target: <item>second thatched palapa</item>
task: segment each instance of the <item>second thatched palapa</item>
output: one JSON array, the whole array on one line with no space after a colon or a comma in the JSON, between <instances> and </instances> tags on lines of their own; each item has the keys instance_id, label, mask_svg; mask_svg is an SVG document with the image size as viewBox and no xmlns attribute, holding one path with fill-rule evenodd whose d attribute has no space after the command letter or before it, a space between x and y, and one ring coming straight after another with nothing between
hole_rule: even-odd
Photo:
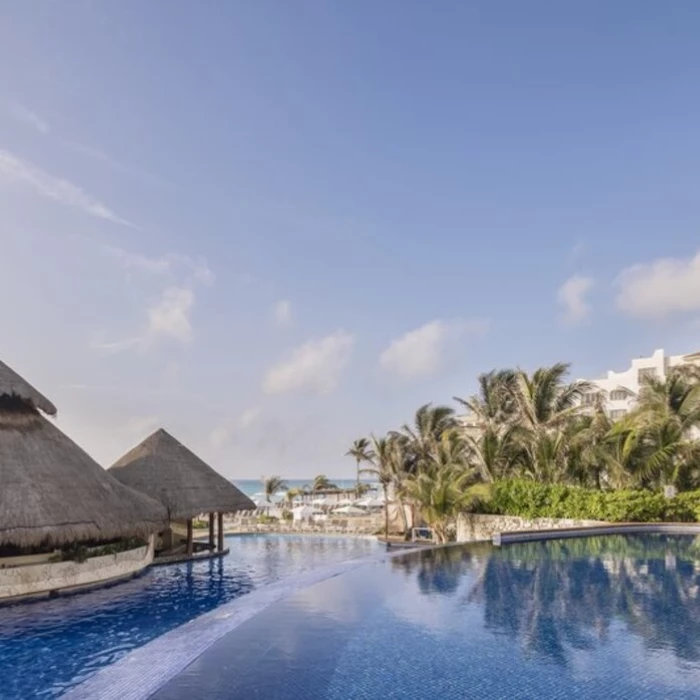
<instances>
[{"instance_id":1,"label":"second thatched palapa","mask_svg":"<svg viewBox=\"0 0 700 700\"><path fill-rule=\"evenodd\" d=\"M214 550L213 523L214 512L219 514L219 551L223 551L223 527L222 514L244 510L253 510L256 506L246 495L163 429L159 429L122 457L109 469L109 473L126 485L159 501L168 510L170 522L187 520L187 553L193 553L192 532L192 519L203 513L210 513L210 549Z\"/></svg>"}]
</instances>

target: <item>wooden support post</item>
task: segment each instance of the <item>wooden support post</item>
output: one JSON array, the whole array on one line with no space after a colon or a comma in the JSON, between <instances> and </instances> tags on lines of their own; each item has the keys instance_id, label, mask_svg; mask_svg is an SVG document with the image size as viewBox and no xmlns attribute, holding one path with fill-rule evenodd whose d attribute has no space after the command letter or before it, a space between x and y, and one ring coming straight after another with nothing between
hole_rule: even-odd
<instances>
[{"instance_id":1,"label":"wooden support post","mask_svg":"<svg viewBox=\"0 0 700 700\"><path fill-rule=\"evenodd\" d=\"M215 516L214 512L209 512L209 542L210 550L214 552L215 544L215 536L214 532L215 524Z\"/></svg>"},{"instance_id":2,"label":"wooden support post","mask_svg":"<svg viewBox=\"0 0 700 700\"><path fill-rule=\"evenodd\" d=\"M223 515L220 511L218 514L218 551L224 551L224 534Z\"/></svg>"},{"instance_id":3,"label":"wooden support post","mask_svg":"<svg viewBox=\"0 0 700 700\"><path fill-rule=\"evenodd\" d=\"M188 556L193 556L193 521L190 517L187 521L187 552Z\"/></svg>"}]
</instances>

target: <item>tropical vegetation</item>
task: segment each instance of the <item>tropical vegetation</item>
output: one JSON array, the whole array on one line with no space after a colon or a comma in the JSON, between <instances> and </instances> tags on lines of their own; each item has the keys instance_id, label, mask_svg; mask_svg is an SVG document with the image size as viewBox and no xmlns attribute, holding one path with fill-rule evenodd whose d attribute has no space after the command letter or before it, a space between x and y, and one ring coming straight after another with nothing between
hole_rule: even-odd
<instances>
[{"instance_id":1,"label":"tropical vegetation","mask_svg":"<svg viewBox=\"0 0 700 700\"><path fill-rule=\"evenodd\" d=\"M312 484L311 489L314 492L333 490L338 488L336 484L332 483L326 475L320 474L315 477Z\"/></svg>"},{"instance_id":2,"label":"tropical vegetation","mask_svg":"<svg viewBox=\"0 0 700 700\"><path fill-rule=\"evenodd\" d=\"M263 490L267 502L270 503L277 494L288 490L288 485L281 477L274 475L276 476L262 477L263 485Z\"/></svg>"},{"instance_id":3,"label":"tropical vegetation","mask_svg":"<svg viewBox=\"0 0 700 700\"><path fill-rule=\"evenodd\" d=\"M355 439L350 449L346 452L346 456L350 456L354 458L356 462L356 494L358 498L360 496L361 486L360 475L361 477L361 464L364 462L370 462L371 460L370 442L366 437Z\"/></svg>"},{"instance_id":4,"label":"tropical vegetation","mask_svg":"<svg viewBox=\"0 0 700 700\"><path fill-rule=\"evenodd\" d=\"M465 416L459 417L452 407L427 404L417 410L413 422L385 435L356 440L346 454L355 457L358 471L373 474L388 497L399 505L398 512L406 531L406 507L417 509L439 543L446 541L457 515L468 510L536 516L621 520L700 520L700 494L682 493L670 502L662 496L662 488L671 486L683 493L700 487L700 370L690 365L671 368L664 380L647 378L637 398L636 408L616 422L604 411L603 396L588 382L567 380L569 365L558 363L529 373L520 369L493 370L478 377L478 392L468 398L455 398ZM385 510L385 533L389 531L389 506Z\"/></svg>"}]
</instances>

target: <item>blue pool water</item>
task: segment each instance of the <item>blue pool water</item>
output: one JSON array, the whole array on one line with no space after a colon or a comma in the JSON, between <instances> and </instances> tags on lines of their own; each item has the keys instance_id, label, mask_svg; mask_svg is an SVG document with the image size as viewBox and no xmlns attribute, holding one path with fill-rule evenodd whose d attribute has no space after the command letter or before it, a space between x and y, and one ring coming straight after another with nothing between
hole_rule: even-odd
<instances>
[{"instance_id":1,"label":"blue pool water","mask_svg":"<svg viewBox=\"0 0 700 700\"><path fill-rule=\"evenodd\" d=\"M378 550L376 541L338 537L247 535L226 538L231 553L222 559L153 568L139 578L108 588L68 597L0 608L0 699L8 700L56 696L131 650L217 606L261 586L328 564L368 555Z\"/></svg>"},{"instance_id":2,"label":"blue pool water","mask_svg":"<svg viewBox=\"0 0 700 700\"><path fill-rule=\"evenodd\" d=\"M260 698L266 700L446 700L481 699L644 700L700 698L700 547L695 537L652 535L615 536L506 545L498 549L487 544L420 552L363 567L307 589L267 609L227 634L154 695L154 700L189 700L193 698Z\"/></svg>"}]
</instances>

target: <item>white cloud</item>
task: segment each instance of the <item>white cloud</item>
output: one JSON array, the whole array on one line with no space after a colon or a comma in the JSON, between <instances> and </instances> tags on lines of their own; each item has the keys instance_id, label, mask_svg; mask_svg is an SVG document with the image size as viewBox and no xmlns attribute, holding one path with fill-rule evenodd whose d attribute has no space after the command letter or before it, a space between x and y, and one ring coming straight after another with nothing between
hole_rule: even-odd
<instances>
[{"instance_id":1,"label":"white cloud","mask_svg":"<svg viewBox=\"0 0 700 700\"><path fill-rule=\"evenodd\" d=\"M147 352L162 338L169 338L185 343L191 342L193 335L191 314L195 299L194 291L187 287L170 286L166 288L158 299L147 310L147 326L141 335L115 341L105 340L102 334L94 338L90 345L93 350L112 355L128 351Z\"/></svg>"},{"instance_id":2,"label":"white cloud","mask_svg":"<svg viewBox=\"0 0 700 700\"><path fill-rule=\"evenodd\" d=\"M120 217L113 211L101 202L90 195L79 187L65 180L52 176L38 168L6 151L0 149L0 176L9 181L24 183L42 197L79 210L91 216L129 227L136 228L134 224Z\"/></svg>"},{"instance_id":3,"label":"white cloud","mask_svg":"<svg viewBox=\"0 0 700 700\"><path fill-rule=\"evenodd\" d=\"M123 265L126 270L130 271L134 270L149 275L169 275L173 277L180 275L184 275L199 283L210 286L215 282L216 276L204 258L194 259L186 255L170 252L156 258L152 258L136 253L129 252L115 246L106 246L105 250Z\"/></svg>"},{"instance_id":4,"label":"white cloud","mask_svg":"<svg viewBox=\"0 0 700 700\"><path fill-rule=\"evenodd\" d=\"M274 307L274 313L275 323L280 327L288 326L292 324L292 311L291 302L287 300L279 300Z\"/></svg>"},{"instance_id":5,"label":"white cloud","mask_svg":"<svg viewBox=\"0 0 700 700\"><path fill-rule=\"evenodd\" d=\"M321 395L330 393L337 385L340 375L350 358L355 337L341 330L319 340L310 341L294 350L288 359L273 366L267 373L263 382L263 390L269 394L300 393L307 392Z\"/></svg>"},{"instance_id":6,"label":"white cloud","mask_svg":"<svg viewBox=\"0 0 700 700\"><path fill-rule=\"evenodd\" d=\"M212 430L209 435L209 441L212 446L216 448L221 448L229 444L236 433L240 433L245 431L252 427L259 419L262 413L260 407L250 407L242 412L237 418L226 420Z\"/></svg>"},{"instance_id":7,"label":"white cloud","mask_svg":"<svg viewBox=\"0 0 700 700\"><path fill-rule=\"evenodd\" d=\"M682 258L660 258L649 263L635 265L623 270L617 278L618 292L616 302L617 308L628 315L642 317L661 317L676 313L700 311L700 251L694 257Z\"/></svg>"},{"instance_id":8,"label":"white cloud","mask_svg":"<svg viewBox=\"0 0 700 700\"><path fill-rule=\"evenodd\" d=\"M47 135L50 129L47 121L39 115L25 106L14 101L10 106L10 111L13 117L37 130L42 134Z\"/></svg>"},{"instance_id":9,"label":"white cloud","mask_svg":"<svg viewBox=\"0 0 700 700\"><path fill-rule=\"evenodd\" d=\"M180 287L170 287L165 289L160 300L148 310L148 329L146 338L151 341L160 336L168 336L183 342L189 342L192 338L192 329L190 319L190 315L194 302L194 294L191 289Z\"/></svg>"},{"instance_id":10,"label":"white cloud","mask_svg":"<svg viewBox=\"0 0 700 700\"><path fill-rule=\"evenodd\" d=\"M380 356L380 364L384 369L405 379L429 376L434 374L441 369L449 343L468 332L479 336L487 331L488 323L482 320L467 321L459 320L447 321L436 319L393 340Z\"/></svg>"},{"instance_id":11,"label":"white cloud","mask_svg":"<svg viewBox=\"0 0 700 700\"><path fill-rule=\"evenodd\" d=\"M579 275L574 275L564 282L557 292L557 302L563 308L562 317L563 322L569 325L574 325L582 322L588 318L591 311L591 307L586 297L594 285L594 281L592 278Z\"/></svg>"},{"instance_id":12,"label":"white cloud","mask_svg":"<svg viewBox=\"0 0 700 700\"><path fill-rule=\"evenodd\" d=\"M187 343L193 339L191 315L195 302L195 288L197 284L210 285L214 284L216 277L203 258L194 259L186 255L171 253L152 258L115 247L107 246L104 250L130 274L138 272L138 279L148 287L159 289L159 295L155 299L151 294L149 303L144 303L145 325L141 332L131 337L117 340L105 339L105 334L98 334L91 344L91 348L107 354L116 354L128 351L145 352L152 348L159 339L168 338Z\"/></svg>"}]
</instances>

